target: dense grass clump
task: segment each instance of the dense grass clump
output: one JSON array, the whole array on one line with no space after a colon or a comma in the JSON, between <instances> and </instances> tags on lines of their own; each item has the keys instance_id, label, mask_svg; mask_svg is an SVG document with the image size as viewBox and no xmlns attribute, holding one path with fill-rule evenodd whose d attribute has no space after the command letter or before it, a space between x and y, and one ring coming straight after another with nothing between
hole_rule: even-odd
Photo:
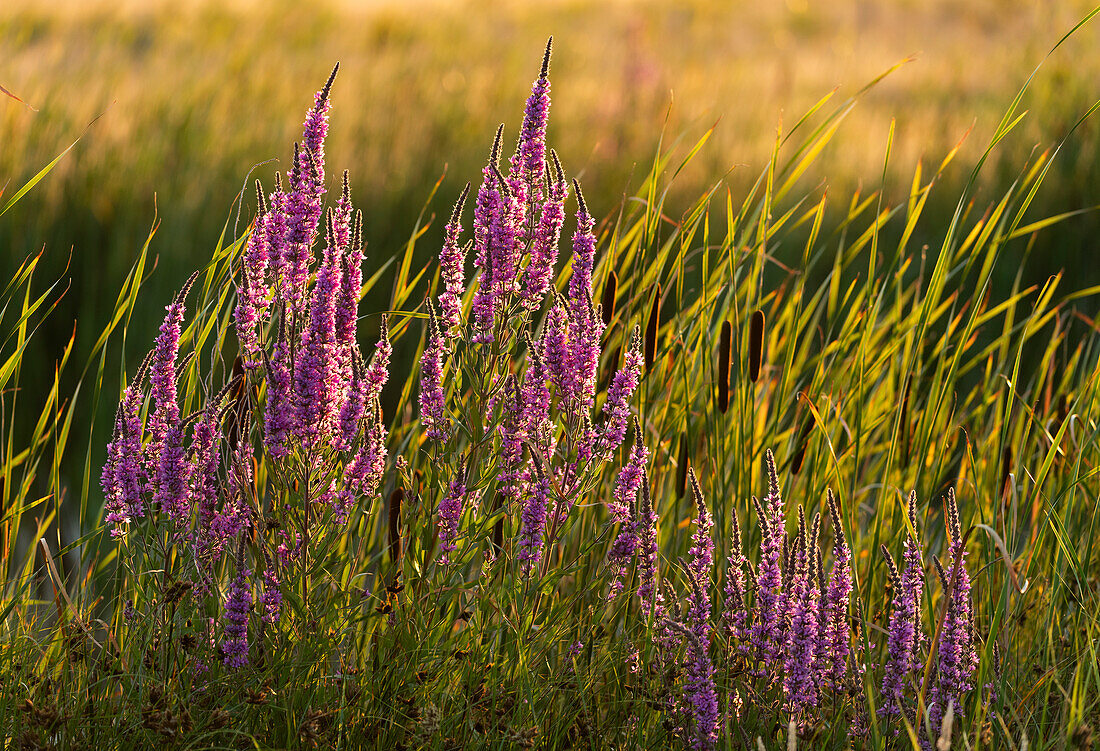
<instances>
[{"instance_id":1,"label":"dense grass clump","mask_svg":"<svg viewBox=\"0 0 1100 751\"><path fill-rule=\"evenodd\" d=\"M339 99L336 72L314 98L288 170L257 186L252 223L181 285L140 368L122 376L113 435L91 439L81 485L59 473L77 401L53 391L28 441L14 442L21 355L58 291L32 292L35 258L6 287L0 312L16 311L0 364L10 425L5 428L0 729L17 747L656 748L1055 748L1087 742L1098 711L1096 554L1097 334L1072 303L1096 290L1059 296L1060 277L994 299L990 283L1009 250L1060 219L1025 219L1057 150L1033 157L1003 197L979 209L967 185L947 226L925 227L922 214L954 151L930 175L918 164L907 201L891 207L880 194L850 196L841 222L826 222L826 195L793 192L853 105L826 97L777 144L772 161L739 201L715 183L676 221L663 212L669 183L702 148L709 132L680 159L662 147L637 193L599 224L547 138L550 97L549 44L508 159L501 125L478 182L460 192L435 261L415 267L419 225L402 251L368 258L348 172L338 192L325 160L329 111ZM107 344L126 333L146 271L143 251L79 380L97 402L107 380ZM363 315L359 304L391 264L396 269L387 307ZM48 530L72 508L85 536L60 550ZM993 138L995 145L1018 123L1015 100ZM916 232L939 238L936 247L914 247ZM779 253L802 255L797 268L778 264ZM39 542L17 556L20 534ZM379 332L365 348L360 327Z\"/></svg>"}]
</instances>

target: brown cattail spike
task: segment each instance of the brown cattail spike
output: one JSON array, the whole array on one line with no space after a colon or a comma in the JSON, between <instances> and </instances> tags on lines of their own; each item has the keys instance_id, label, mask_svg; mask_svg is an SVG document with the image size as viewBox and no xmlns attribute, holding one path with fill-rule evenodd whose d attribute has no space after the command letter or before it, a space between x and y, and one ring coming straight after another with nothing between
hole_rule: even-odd
<instances>
[{"instance_id":1,"label":"brown cattail spike","mask_svg":"<svg viewBox=\"0 0 1100 751\"><path fill-rule=\"evenodd\" d=\"M608 276L604 286L601 303L602 307L602 320L605 327L609 325L614 314L615 310L617 291L617 276L613 269Z\"/></svg>"},{"instance_id":2,"label":"brown cattail spike","mask_svg":"<svg viewBox=\"0 0 1100 751\"><path fill-rule=\"evenodd\" d=\"M729 405L730 372L732 336L732 324L727 320L722 323L720 335L718 358L719 367L718 380L718 406L719 412L724 414L727 410Z\"/></svg>"},{"instance_id":3,"label":"brown cattail spike","mask_svg":"<svg viewBox=\"0 0 1100 751\"><path fill-rule=\"evenodd\" d=\"M754 383L758 380L766 353L764 349L765 323L764 313L760 310L753 312L750 324L749 353L749 370L750 380Z\"/></svg>"},{"instance_id":4,"label":"brown cattail spike","mask_svg":"<svg viewBox=\"0 0 1100 751\"><path fill-rule=\"evenodd\" d=\"M1013 454L1011 446L1006 444L1002 451L1002 462L1000 491L1002 496L1006 494L1009 488L1011 478L1013 458Z\"/></svg>"},{"instance_id":5,"label":"brown cattail spike","mask_svg":"<svg viewBox=\"0 0 1100 751\"><path fill-rule=\"evenodd\" d=\"M644 360L647 372L651 369L655 360L657 348L657 338L660 320L661 285L657 282L653 295L645 335Z\"/></svg>"}]
</instances>

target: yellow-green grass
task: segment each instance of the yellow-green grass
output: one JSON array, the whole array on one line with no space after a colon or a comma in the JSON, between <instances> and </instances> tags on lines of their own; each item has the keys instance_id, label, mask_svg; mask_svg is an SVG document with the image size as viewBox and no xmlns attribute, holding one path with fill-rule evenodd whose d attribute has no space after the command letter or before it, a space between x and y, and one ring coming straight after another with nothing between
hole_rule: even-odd
<instances>
[{"instance_id":1,"label":"yellow-green grass","mask_svg":"<svg viewBox=\"0 0 1100 751\"><path fill-rule=\"evenodd\" d=\"M655 367L647 374L637 403L650 447L665 574L676 579L672 561L685 553L691 509L677 488L684 456L699 470L723 540L732 514L757 538L747 497L764 492L759 460L766 448L776 452L788 501L819 509L827 486L840 495L869 623L884 626L887 603L879 542L898 552L905 529L897 498L915 488L920 500L919 528L930 552L943 553L942 491L956 486L969 539L982 663L978 681L995 681L1000 697L992 706L973 705L955 727L959 747L1027 748L1063 748L1098 716L1096 550L1098 337L1076 308L1095 300L1095 289L1076 297L1063 277L1032 283L1023 276L1020 260L1037 246L1038 201L1075 162L1065 154L998 156L973 172L989 143L1006 131L1003 147L1028 137L1001 118L1015 91L1007 91L974 151L930 159L922 169L883 139L873 144L878 164L857 197L843 179L824 196L812 176L836 165L837 142L817 152L812 145L846 133L860 109L849 110L842 94L825 103L773 157L771 147L733 190L683 189L681 209L666 189L688 152L696 156L676 177L718 184L705 162L715 143L639 162L628 200L620 204L603 187L585 193L611 215L601 226L597 291L612 267L620 278L617 312L605 340L604 372L633 323L645 323L655 282L665 291ZM563 540L549 578L533 585L507 574L480 588L469 571L440 572L429 555L439 483L415 423L416 372L395 367L390 446L424 474L423 498L403 511L410 544L401 565L409 587L391 601L399 616L391 627L376 609L396 565L386 554L384 504L375 501L321 565L317 594L330 593L306 651L292 637L308 624L291 613L265 673L218 677L216 703L192 693L186 654L164 648L143 662L169 610L146 605L157 617L128 625L115 584L147 604L159 594L142 577L115 579L115 547L93 545L101 431L77 458L84 477L59 474L73 407L61 388L49 402L19 401L35 431L16 433L10 410L5 418L5 529L50 530L51 514L80 513L84 544L70 554L69 607L33 553L11 561L3 601L8 692L0 692L0 721L13 725L55 708L75 737L95 731L108 740L121 728L150 743L164 736L148 713L191 711L193 742L237 743L240 732L272 745L304 744L312 731L336 748L378 735L381 744L410 743L440 722L434 744L505 747L526 736L538 744L563 747L600 733L622 746L667 747L668 739L644 692L661 683L626 670L626 653L645 638L632 614L603 601L600 491L596 490ZM136 268L115 307L118 326L107 360L92 359L79 395L114 409L122 333L131 362L145 350L167 294L136 290L148 266ZM241 243L215 233L195 266L205 268L184 346L211 345L231 301L224 283ZM422 297L435 268L413 283L420 266L409 261L409 274L373 287L365 311L392 310L395 343L406 364L423 345ZM734 324L733 386L728 412L716 409L716 350L723 319ZM748 318L757 309L764 312L766 355L759 380L748 379ZM45 289L21 278L5 294L16 322ZM104 644L117 637L123 657L93 647L71 626L73 615L104 618L91 635ZM447 179L451 191L476 175L487 137L473 134L470 163ZM8 363L42 314L31 311L27 329L3 319ZM559 72L552 143L572 140ZM835 723L808 742L812 748L842 745L843 726ZM469 514L470 548L484 543L492 520ZM39 375L25 363L0 388L9 391ZM563 654L575 638L586 643L575 674ZM190 364L181 382L191 393L208 359ZM755 724L770 748L787 745L784 734ZM1065 148L1085 148L1091 124L1086 120ZM67 627L30 620L46 604ZM939 589L933 586L926 622L943 613ZM1010 176L1011 184L994 189L982 176L989 170ZM338 647L349 661L336 672L323 651ZM401 246L394 267L430 247ZM346 157L338 137L327 150L334 166ZM994 642L1002 649L1003 677L994 678ZM531 610L531 585L547 593L539 610ZM368 278L391 256L375 249ZM31 215L30 197L3 220ZM228 710L233 725L219 729L215 708ZM168 676L167 705L151 689ZM1003 294L992 284L999 271L1010 281ZM354 168L352 177L367 188L372 176ZM869 632L881 662L882 631ZM900 177L878 195L883 173ZM365 584L376 596L360 600L356 591ZM794 180L806 156L806 182ZM516 105L499 117L514 124ZM48 717L34 731L44 739Z\"/></svg>"}]
</instances>

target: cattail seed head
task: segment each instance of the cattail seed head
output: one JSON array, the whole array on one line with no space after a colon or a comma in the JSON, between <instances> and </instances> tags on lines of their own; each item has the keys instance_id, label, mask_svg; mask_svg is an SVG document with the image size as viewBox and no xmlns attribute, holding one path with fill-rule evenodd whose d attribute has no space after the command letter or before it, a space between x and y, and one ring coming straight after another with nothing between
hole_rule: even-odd
<instances>
[{"instance_id":1,"label":"cattail seed head","mask_svg":"<svg viewBox=\"0 0 1100 751\"><path fill-rule=\"evenodd\" d=\"M724 414L727 410L729 405L730 371L732 336L732 324L727 320L722 323L720 335L718 358L719 365L718 382L718 406L719 412Z\"/></svg>"},{"instance_id":2,"label":"cattail seed head","mask_svg":"<svg viewBox=\"0 0 1100 751\"><path fill-rule=\"evenodd\" d=\"M752 316L750 324L749 351L749 371L750 379L754 384L758 379L761 371L761 367L766 355L764 347L765 327L765 318L762 310L756 310Z\"/></svg>"},{"instance_id":3,"label":"cattail seed head","mask_svg":"<svg viewBox=\"0 0 1100 751\"><path fill-rule=\"evenodd\" d=\"M605 326L609 325L614 315L616 303L617 287L617 276L613 269L608 273L608 276L604 286L601 305L602 319Z\"/></svg>"}]
</instances>

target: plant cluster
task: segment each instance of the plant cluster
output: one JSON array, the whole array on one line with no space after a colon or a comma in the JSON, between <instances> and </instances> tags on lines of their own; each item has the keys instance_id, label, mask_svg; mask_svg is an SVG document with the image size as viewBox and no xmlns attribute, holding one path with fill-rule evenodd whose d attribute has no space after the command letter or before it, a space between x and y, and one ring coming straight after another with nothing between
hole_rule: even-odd
<instances>
[{"instance_id":1,"label":"plant cluster","mask_svg":"<svg viewBox=\"0 0 1100 751\"><path fill-rule=\"evenodd\" d=\"M506 173L501 168L504 126L498 129L474 202L472 240L463 241L462 215L470 187L463 192L445 228L437 300L426 302L428 328L419 366L419 439L410 446L427 457L423 492L433 499L437 553L422 558L438 588L469 577L522 593L522 608L535 617L577 515L604 510L600 536L611 540L592 586L608 593L611 603L636 597L625 629L637 667L652 673L655 705L686 746L710 750L746 716L768 715L804 733L847 714L854 737L867 734L869 707L898 731L905 726L929 747L968 700L976 664L964 542L954 495L948 497L951 547L946 571L937 561L946 607L930 651L923 622L924 570L914 492L907 505L907 533L900 571L883 546L894 592L880 694L867 692L863 615L852 622L852 560L839 503L829 492L827 508L834 541L829 572L821 546L822 517L798 509L798 530L790 536L775 462L767 452L768 494L754 503L761 537L755 565L745 556L736 514L730 516L728 565L716 569L713 521L694 470L688 474L696 511L689 557L662 574L657 513L650 495L649 452L631 405L646 364L638 325L620 366L601 390L598 369L609 312L593 301L594 223L575 179L576 219L567 286L560 293L555 283L569 184L560 160L545 144L550 98L548 45ZM309 112L283 189L279 175L269 197L257 182L258 211L240 261L234 319L239 353L231 377L190 414L182 416L177 393L184 304L196 273L169 307L156 343L123 395L102 476L107 522L134 577L157 575L166 600L185 600L210 619L208 650L226 670L260 662L294 620L309 621L321 551L345 534L352 511L370 514L385 474L388 449L380 399L392 350L385 321L369 362L359 351L357 327L363 256L363 219L352 208L347 172L339 199L325 212L325 139L334 71ZM401 590L400 507L391 509L391 591ZM611 494L602 492L633 418L634 437ZM397 456L395 488L412 487L408 461ZM211 662L198 649L189 670L206 673ZM472 254L475 277L466 283L466 255ZM294 618L282 612L287 597L295 597ZM343 649L325 659L355 660ZM683 602L671 582L688 584ZM387 604L391 626L403 616Z\"/></svg>"}]
</instances>

